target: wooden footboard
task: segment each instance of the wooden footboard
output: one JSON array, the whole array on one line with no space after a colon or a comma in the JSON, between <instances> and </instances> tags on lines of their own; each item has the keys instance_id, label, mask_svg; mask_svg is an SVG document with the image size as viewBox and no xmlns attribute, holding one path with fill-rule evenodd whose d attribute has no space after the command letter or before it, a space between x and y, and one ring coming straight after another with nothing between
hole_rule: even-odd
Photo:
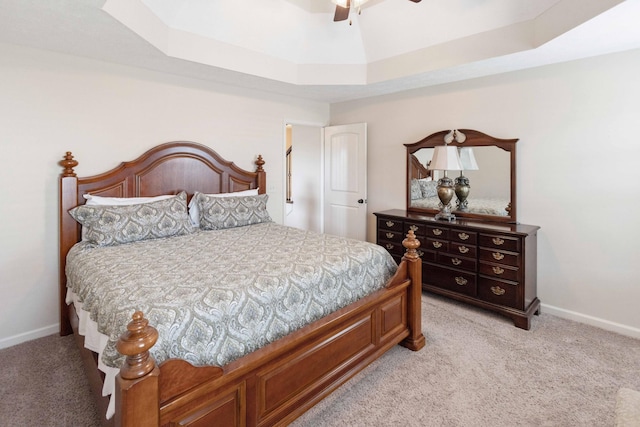
<instances>
[{"instance_id":1,"label":"wooden footboard","mask_svg":"<svg viewBox=\"0 0 640 427\"><path fill-rule=\"evenodd\" d=\"M395 276L388 282L385 288L224 367L194 367L182 360L168 360L158 367L148 353L157 338L157 332L148 323L140 312L135 313L126 333L118 343L118 350L127 357L116 382L116 426L259 426L288 424L396 344L400 344L412 350L419 350L426 344L421 329L421 261L416 252L419 243L411 231L403 243L407 250Z\"/></svg>"}]
</instances>

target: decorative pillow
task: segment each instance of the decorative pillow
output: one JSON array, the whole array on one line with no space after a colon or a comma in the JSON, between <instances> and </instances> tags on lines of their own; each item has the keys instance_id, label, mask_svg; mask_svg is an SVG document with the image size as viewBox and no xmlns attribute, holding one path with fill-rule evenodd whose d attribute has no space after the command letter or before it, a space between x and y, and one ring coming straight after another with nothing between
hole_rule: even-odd
<instances>
[{"instance_id":1,"label":"decorative pillow","mask_svg":"<svg viewBox=\"0 0 640 427\"><path fill-rule=\"evenodd\" d=\"M411 182L410 190L410 194L411 200L421 199L422 197L422 191L419 183L417 179L412 179Z\"/></svg>"},{"instance_id":2,"label":"decorative pillow","mask_svg":"<svg viewBox=\"0 0 640 427\"><path fill-rule=\"evenodd\" d=\"M422 198L437 197L437 182L429 178L425 179L427 178L418 180L422 194Z\"/></svg>"},{"instance_id":3,"label":"decorative pillow","mask_svg":"<svg viewBox=\"0 0 640 427\"><path fill-rule=\"evenodd\" d=\"M215 197L201 193L196 193L194 196L199 207L200 217L200 228L206 230L224 229L272 221L266 208L268 198L267 194L252 196L220 197Z\"/></svg>"},{"instance_id":4,"label":"decorative pillow","mask_svg":"<svg viewBox=\"0 0 640 427\"><path fill-rule=\"evenodd\" d=\"M200 220L199 207L194 194L188 206L189 210L189 215L192 223L197 229L200 225ZM205 195L212 197L228 197L247 196L251 196L258 195L258 189L252 189L229 193L207 194Z\"/></svg>"},{"instance_id":5,"label":"decorative pillow","mask_svg":"<svg viewBox=\"0 0 640 427\"><path fill-rule=\"evenodd\" d=\"M85 204L89 206L103 206L107 205L112 206L121 206L146 203L162 200L165 200L172 197L175 197L175 195L164 195L152 197L137 197L125 198L111 197L97 196L89 194L84 194L83 197L87 200Z\"/></svg>"},{"instance_id":6,"label":"decorative pillow","mask_svg":"<svg viewBox=\"0 0 640 427\"><path fill-rule=\"evenodd\" d=\"M147 203L160 200L164 200L176 196L174 195L165 195L150 197L133 197L127 198L111 197L99 196L88 194L82 194L86 201L85 205L90 206L96 206L100 205L103 206L107 205L111 206L120 205L120 206ZM82 226L82 240L86 242L86 228Z\"/></svg>"},{"instance_id":7,"label":"decorative pillow","mask_svg":"<svg viewBox=\"0 0 640 427\"><path fill-rule=\"evenodd\" d=\"M110 246L143 240L167 237L191 233L193 228L187 212L186 193L182 192L167 199L147 203L130 205L82 205L72 209L68 212L83 226L85 240L98 246Z\"/></svg>"}]
</instances>

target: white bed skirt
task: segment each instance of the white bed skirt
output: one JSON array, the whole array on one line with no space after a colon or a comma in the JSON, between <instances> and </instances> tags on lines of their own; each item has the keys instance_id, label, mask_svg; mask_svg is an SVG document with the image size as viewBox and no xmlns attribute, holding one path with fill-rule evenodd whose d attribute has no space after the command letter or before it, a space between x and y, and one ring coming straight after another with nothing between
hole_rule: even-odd
<instances>
[{"instance_id":1,"label":"white bed skirt","mask_svg":"<svg viewBox=\"0 0 640 427\"><path fill-rule=\"evenodd\" d=\"M102 353L108 341L108 337L98 331L96 322L91 319L89 313L83 309L83 303L79 302L74 292L67 288L66 303L69 304L73 303L79 318L78 333L84 337L84 344L86 348L98 354L98 368L105 374L105 378L102 391L102 396L110 396L109 403L106 415L107 420L114 416L115 408L115 401L114 397L115 385L115 379L120 369L107 366L102 363Z\"/></svg>"}]
</instances>

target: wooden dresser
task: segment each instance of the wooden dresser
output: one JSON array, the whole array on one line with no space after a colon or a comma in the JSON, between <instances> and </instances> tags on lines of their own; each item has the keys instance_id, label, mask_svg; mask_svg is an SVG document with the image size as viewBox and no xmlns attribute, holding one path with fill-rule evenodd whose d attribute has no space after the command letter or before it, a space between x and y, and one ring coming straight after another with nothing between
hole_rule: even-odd
<instances>
[{"instance_id":1,"label":"wooden dresser","mask_svg":"<svg viewBox=\"0 0 640 427\"><path fill-rule=\"evenodd\" d=\"M421 242L420 253L423 260L423 289L509 316L517 327L528 330L532 316L539 313L540 305L536 288L537 252L537 226L518 224L500 223L461 219L451 222L435 220L433 216L411 213L401 210L390 210L376 213L377 221L377 243L387 249L398 263L404 253L402 241L411 228Z\"/></svg>"}]
</instances>

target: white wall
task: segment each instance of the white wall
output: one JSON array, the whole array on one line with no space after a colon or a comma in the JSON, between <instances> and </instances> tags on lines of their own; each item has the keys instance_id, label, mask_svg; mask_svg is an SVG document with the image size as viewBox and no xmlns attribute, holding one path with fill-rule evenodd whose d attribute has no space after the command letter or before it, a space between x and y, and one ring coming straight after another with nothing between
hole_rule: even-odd
<instances>
[{"instance_id":1,"label":"white wall","mask_svg":"<svg viewBox=\"0 0 640 427\"><path fill-rule=\"evenodd\" d=\"M518 138L518 218L520 222L542 226L538 236L538 295L545 311L640 337L640 249L640 166L640 145L634 132L640 118L640 50L622 53L386 96L331 105L331 124L368 122L369 164L368 240L375 240L373 211L405 207L405 143L413 143L436 131L457 128L475 129L500 138Z\"/></svg>"},{"instance_id":2,"label":"white wall","mask_svg":"<svg viewBox=\"0 0 640 427\"><path fill-rule=\"evenodd\" d=\"M639 215L640 147L633 130L640 113L640 50L630 52L331 106L331 124L367 122L369 143L369 240L375 240L373 211L405 207L405 144L415 142L438 130L469 127L503 138L518 138L518 210L520 222L540 225L538 256L538 293L546 311L640 337L640 316L637 309L640 298ZM92 175L138 155L156 144L173 140L193 140L210 146L243 168L251 168L255 155L261 153L267 162L269 209L275 220L282 221L284 200L284 122L328 123L328 106L91 60L0 44L0 153L4 162L0 175L3 201L0 205L0 348L57 331L58 160L70 149L80 163L76 170L80 176Z\"/></svg>"},{"instance_id":3,"label":"white wall","mask_svg":"<svg viewBox=\"0 0 640 427\"><path fill-rule=\"evenodd\" d=\"M76 170L79 176L93 175L115 166L124 160L132 160L148 149L160 143L176 140L190 140L206 144L242 168L253 169L256 154L263 154L268 175L269 210L275 221L282 222L284 199L284 119L310 123L328 123L329 105L282 97L65 55L0 44L0 142L3 165L0 174L3 201L0 205L0 348L57 331L58 313L57 291L58 271L58 177L61 169L57 164L66 151L72 151L79 164Z\"/></svg>"}]
</instances>

